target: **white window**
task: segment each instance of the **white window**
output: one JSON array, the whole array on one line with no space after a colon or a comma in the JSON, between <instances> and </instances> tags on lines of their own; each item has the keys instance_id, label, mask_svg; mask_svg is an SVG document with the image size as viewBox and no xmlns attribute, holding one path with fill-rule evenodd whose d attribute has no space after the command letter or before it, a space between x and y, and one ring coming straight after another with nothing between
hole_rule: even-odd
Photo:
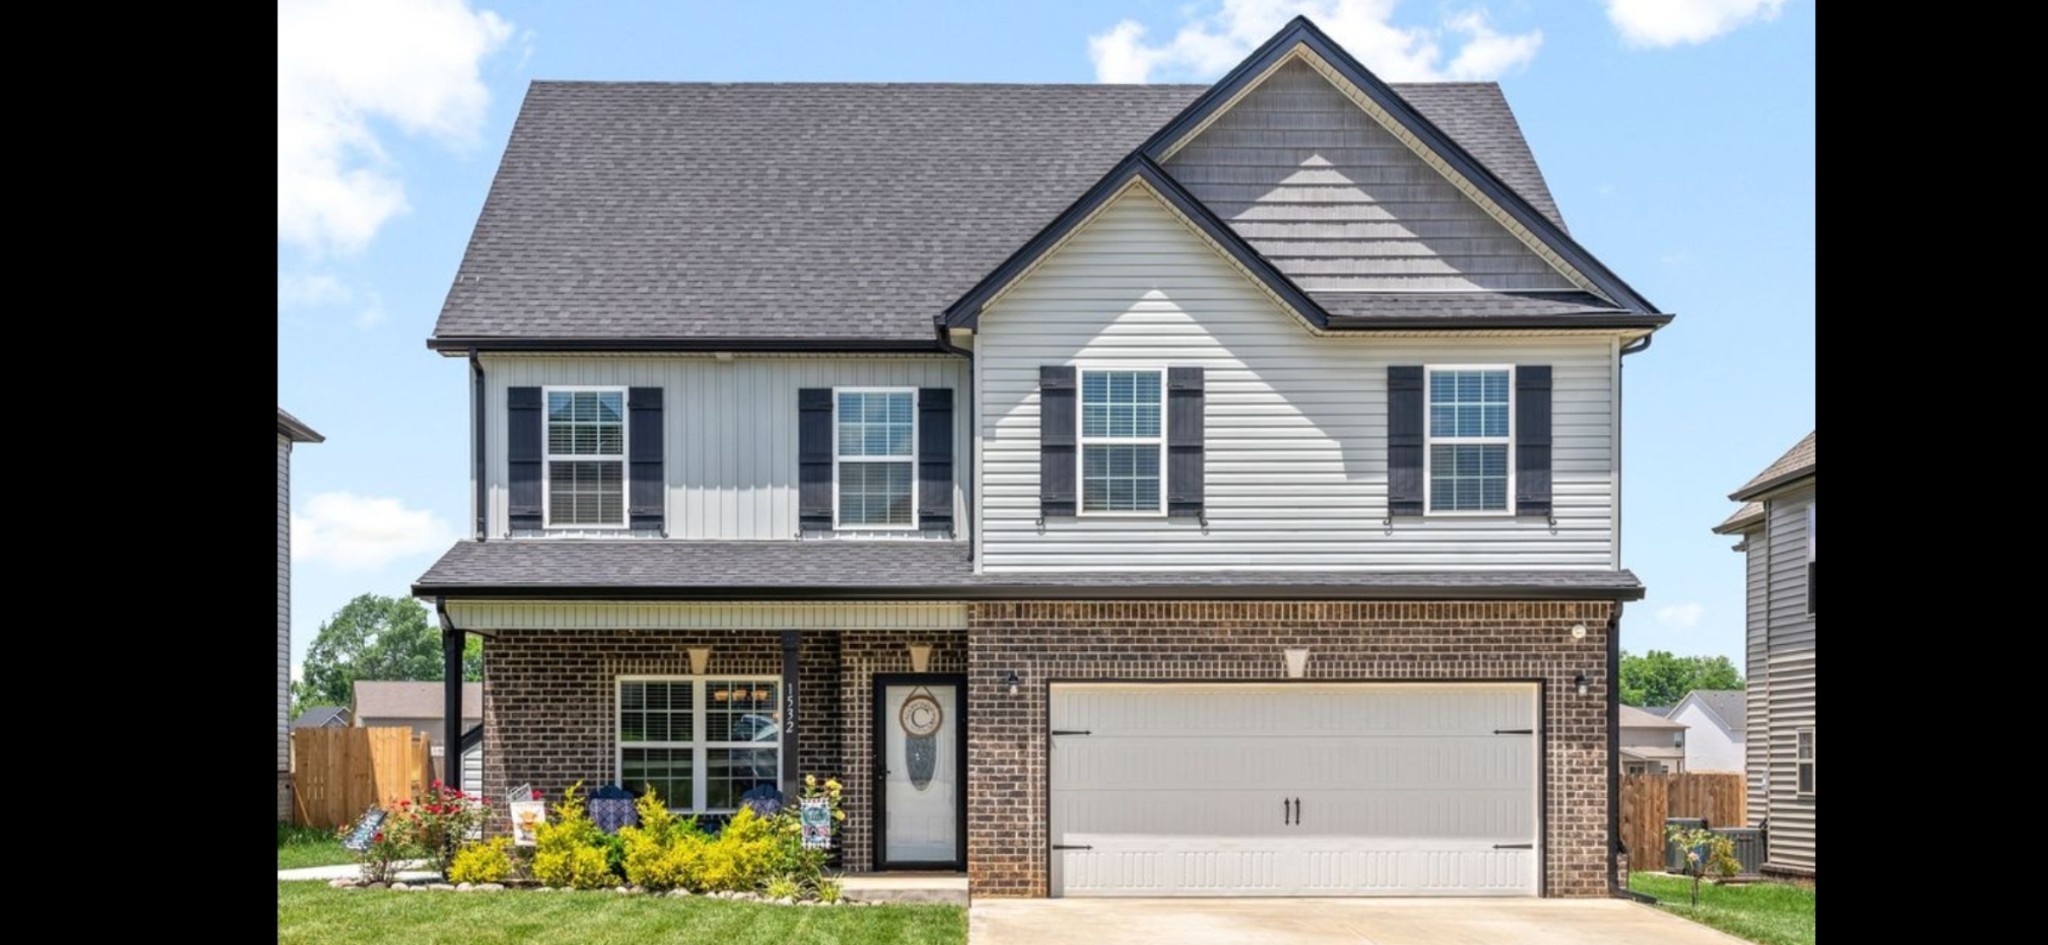
<instances>
[{"instance_id":1,"label":"white window","mask_svg":"<svg viewBox=\"0 0 2048 945\"><path fill-rule=\"evenodd\" d=\"M1165 514L1162 470L1164 402L1163 370L1081 370L1080 447L1081 513Z\"/></svg>"},{"instance_id":2,"label":"white window","mask_svg":"<svg viewBox=\"0 0 2048 945\"><path fill-rule=\"evenodd\" d=\"M908 389L836 389L835 463L837 528L909 529L915 526L915 472L916 412L915 391Z\"/></svg>"},{"instance_id":3,"label":"white window","mask_svg":"<svg viewBox=\"0 0 2048 945\"><path fill-rule=\"evenodd\" d=\"M743 794L758 786L780 787L781 738L780 679L771 677L673 676L632 676L618 678L617 768L620 786L640 795L651 785L671 809L721 813L738 809Z\"/></svg>"},{"instance_id":4,"label":"white window","mask_svg":"<svg viewBox=\"0 0 2048 945\"><path fill-rule=\"evenodd\" d=\"M1815 797L1817 758L1814 727L1797 729L1795 733L1795 762L1796 794L1801 797Z\"/></svg>"},{"instance_id":5,"label":"white window","mask_svg":"<svg viewBox=\"0 0 2048 945\"><path fill-rule=\"evenodd\" d=\"M549 527L626 528L625 473L626 439L626 391L622 388L548 388L545 393L547 414L545 478L543 493L545 520Z\"/></svg>"},{"instance_id":6,"label":"white window","mask_svg":"<svg viewBox=\"0 0 2048 945\"><path fill-rule=\"evenodd\" d=\"M1512 368L1507 366L1434 366L1427 368L1427 441L1424 457L1428 514L1494 514L1510 512L1513 488L1511 452L1512 424Z\"/></svg>"},{"instance_id":7,"label":"white window","mask_svg":"<svg viewBox=\"0 0 2048 945\"><path fill-rule=\"evenodd\" d=\"M1645 774L1649 771L1646 763L1642 762L1624 762L1624 774L1632 774L1630 775Z\"/></svg>"}]
</instances>

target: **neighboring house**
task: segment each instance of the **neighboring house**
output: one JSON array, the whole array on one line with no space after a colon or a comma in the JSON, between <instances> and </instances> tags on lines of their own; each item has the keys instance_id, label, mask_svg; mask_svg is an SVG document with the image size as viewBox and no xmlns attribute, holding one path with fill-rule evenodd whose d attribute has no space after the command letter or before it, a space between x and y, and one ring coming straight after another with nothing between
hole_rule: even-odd
<instances>
[{"instance_id":1,"label":"neighboring house","mask_svg":"<svg viewBox=\"0 0 2048 945\"><path fill-rule=\"evenodd\" d=\"M381 681L357 680L354 684L353 716L358 727L408 727L432 740L432 755L439 757L447 735L443 699L445 688L439 681ZM462 731L481 724L483 699L482 683L464 682L461 688L462 712Z\"/></svg>"},{"instance_id":2,"label":"neighboring house","mask_svg":"<svg viewBox=\"0 0 2048 945\"><path fill-rule=\"evenodd\" d=\"M1815 561L1816 458L1815 433L1811 433L1729 498L1745 504L1713 531L1741 537L1735 549L1746 554L1747 597L1745 745L1749 816L1753 823L1768 822L1766 872L1815 876L1815 796L1817 787Z\"/></svg>"},{"instance_id":3,"label":"neighboring house","mask_svg":"<svg viewBox=\"0 0 2048 945\"><path fill-rule=\"evenodd\" d=\"M325 438L281 408L277 409L277 678L277 726L278 748L277 812L279 821L291 819L290 694L290 606L291 584L290 495L290 461L294 443L322 443Z\"/></svg>"},{"instance_id":4,"label":"neighboring house","mask_svg":"<svg viewBox=\"0 0 2048 945\"><path fill-rule=\"evenodd\" d=\"M1746 770L1745 733L1747 693L1743 690L1692 690L1680 703L1665 714L1668 719L1686 724L1684 763L1686 771L1742 773Z\"/></svg>"},{"instance_id":5,"label":"neighboring house","mask_svg":"<svg viewBox=\"0 0 2048 945\"><path fill-rule=\"evenodd\" d=\"M1623 705L1620 709L1618 744L1623 774L1654 774L1677 773L1686 770L1686 726L1638 707Z\"/></svg>"},{"instance_id":6,"label":"neighboring house","mask_svg":"<svg viewBox=\"0 0 2048 945\"><path fill-rule=\"evenodd\" d=\"M1300 18L1215 85L533 83L428 347L466 361L471 383L473 526L412 588L438 604L451 668L469 632L484 637L484 794L617 782L715 818L764 785L793 794L805 773L841 779L849 815L833 840L848 870L965 869L973 895L1608 895L1612 881L1619 604L1644 592L1619 559L1621 362L1669 320L1571 238L1499 88L1489 82L1388 86Z\"/></svg>"},{"instance_id":7,"label":"neighboring house","mask_svg":"<svg viewBox=\"0 0 2048 945\"><path fill-rule=\"evenodd\" d=\"M1646 712L1662 717L1669 717L1670 713L1674 706L1642 706L1641 709Z\"/></svg>"},{"instance_id":8,"label":"neighboring house","mask_svg":"<svg viewBox=\"0 0 2048 945\"><path fill-rule=\"evenodd\" d=\"M308 708L292 721L290 727L294 729L310 728L350 727L350 712L346 707L330 706L315 706Z\"/></svg>"}]
</instances>

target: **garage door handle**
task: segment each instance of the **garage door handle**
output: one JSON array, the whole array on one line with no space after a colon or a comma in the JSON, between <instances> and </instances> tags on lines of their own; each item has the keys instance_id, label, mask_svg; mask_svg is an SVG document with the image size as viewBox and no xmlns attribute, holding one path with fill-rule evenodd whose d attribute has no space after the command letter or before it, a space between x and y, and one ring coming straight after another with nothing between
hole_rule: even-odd
<instances>
[{"instance_id":1,"label":"garage door handle","mask_svg":"<svg viewBox=\"0 0 2048 945\"><path fill-rule=\"evenodd\" d=\"M1534 734L1534 729L1496 729L1492 732L1497 735L1506 734Z\"/></svg>"},{"instance_id":2,"label":"garage door handle","mask_svg":"<svg viewBox=\"0 0 2048 945\"><path fill-rule=\"evenodd\" d=\"M1054 736L1073 735L1087 736L1093 733L1087 730L1050 730L1049 734Z\"/></svg>"},{"instance_id":3,"label":"garage door handle","mask_svg":"<svg viewBox=\"0 0 2048 945\"><path fill-rule=\"evenodd\" d=\"M1529 843L1520 843L1518 844L1497 844L1493 845L1493 849L1499 850L1506 849L1533 849L1533 844Z\"/></svg>"},{"instance_id":4,"label":"garage door handle","mask_svg":"<svg viewBox=\"0 0 2048 945\"><path fill-rule=\"evenodd\" d=\"M1292 817L1290 803L1289 799L1283 798L1282 802L1283 810L1283 825L1292 824Z\"/></svg>"},{"instance_id":5,"label":"garage door handle","mask_svg":"<svg viewBox=\"0 0 2048 945\"><path fill-rule=\"evenodd\" d=\"M1298 826L1301 822L1300 807L1300 799L1296 797L1293 801L1294 809L1294 824Z\"/></svg>"},{"instance_id":6,"label":"garage door handle","mask_svg":"<svg viewBox=\"0 0 2048 945\"><path fill-rule=\"evenodd\" d=\"M1066 850L1092 850L1092 846L1086 845L1052 844L1051 849L1055 851Z\"/></svg>"}]
</instances>

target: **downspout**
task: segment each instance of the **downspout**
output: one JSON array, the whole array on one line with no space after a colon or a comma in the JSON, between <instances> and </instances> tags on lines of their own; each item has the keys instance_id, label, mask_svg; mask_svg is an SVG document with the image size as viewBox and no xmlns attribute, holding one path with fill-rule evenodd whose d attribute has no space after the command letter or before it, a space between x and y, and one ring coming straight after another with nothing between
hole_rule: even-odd
<instances>
[{"instance_id":1,"label":"downspout","mask_svg":"<svg viewBox=\"0 0 2048 945\"><path fill-rule=\"evenodd\" d=\"M487 540L487 486L485 480L486 418L485 401L486 395L485 378L477 349L471 348L467 354L472 374L472 422L473 426L472 461L475 525L474 536L479 542Z\"/></svg>"},{"instance_id":2,"label":"downspout","mask_svg":"<svg viewBox=\"0 0 2048 945\"><path fill-rule=\"evenodd\" d=\"M969 420L970 441L963 445L968 461L966 465L967 482L972 482L976 473L978 426L974 412L974 354L972 350L957 346L950 341L948 329L941 322L935 325L937 346L943 351L967 359L969 363L969 380L960 399L960 408ZM964 489L970 499L956 517L956 522L970 518L980 498L972 489ZM970 565L974 560L974 550L979 537L977 531L970 536L968 558ZM956 483L961 482L960 473L956 471Z\"/></svg>"},{"instance_id":3,"label":"downspout","mask_svg":"<svg viewBox=\"0 0 2048 945\"><path fill-rule=\"evenodd\" d=\"M1616 600L1608 634L1607 659L1607 788L1609 843L1607 876L1611 893L1616 896L1654 904L1655 899L1628 889L1625 882L1618 882L1618 855L1621 843L1619 799L1620 764L1619 759L1619 672L1621 619L1624 603ZM1620 565L1622 526L1620 518L1623 458L1623 442L1622 401L1625 384L1617 383L1615 411L1615 480L1617 519L1615 525L1616 564ZM1618 371L1625 357L1648 350L1654 335L1646 334L1638 340L1620 348L1616 362ZM1630 867L1634 868L1643 851L1630 851Z\"/></svg>"}]
</instances>

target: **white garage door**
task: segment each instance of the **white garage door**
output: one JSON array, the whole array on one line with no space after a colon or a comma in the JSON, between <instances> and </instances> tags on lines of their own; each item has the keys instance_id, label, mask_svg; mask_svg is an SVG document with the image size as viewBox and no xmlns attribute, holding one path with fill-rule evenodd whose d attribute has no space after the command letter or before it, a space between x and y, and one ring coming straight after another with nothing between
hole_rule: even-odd
<instances>
[{"instance_id":1,"label":"white garage door","mask_svg":"<svg viewBox=\"0 0 2048 945\"><path fill-rule=\"evenodd\" d=\"M1538 890L1538 689L1529 684L1056 684L1051 687L1050 820L1052 851L1051 889L1054 896L1536 895Z\"/></svg>"}]
</instances>

